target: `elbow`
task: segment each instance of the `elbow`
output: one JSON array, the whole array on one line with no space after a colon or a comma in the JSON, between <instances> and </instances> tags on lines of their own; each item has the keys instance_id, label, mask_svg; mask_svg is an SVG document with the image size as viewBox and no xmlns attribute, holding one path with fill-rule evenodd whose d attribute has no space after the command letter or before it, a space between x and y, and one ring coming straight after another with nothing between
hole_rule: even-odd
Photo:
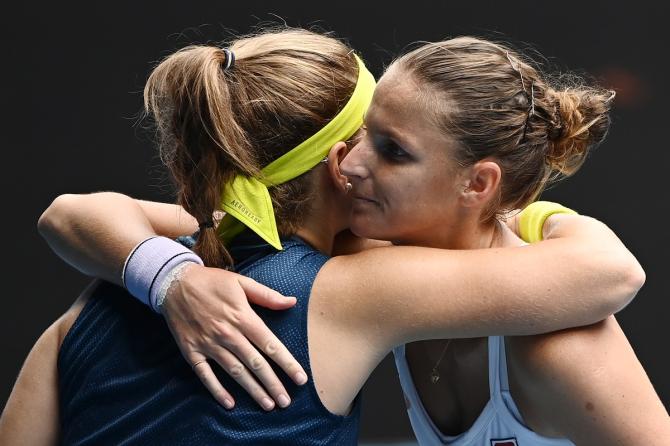
<instances>
[{"instance_id":1,"label":"elbow","mask_svg":"<svg viewBox=\"0 0 670 446\"><path fill-rule=\"evenodd\" d=\"M70 217L75 209L77 208L77 204L81 196L73 194L64 194L57 197L41 215L38 220L37 227L38 232L45 240L50 241L54 237L66 231L70 224Z\"/></svg>"},{"instance_id":2,"label":"elbow","mask_svg":"<svg viewBox=\"0 0 670 446\"><path fill-rule=\"evenodd\" d=\"M624 294L628 297L624 301L621 307L622 308L632 301L644 284L646 280L646 273L638 261L631 254L632 260L624 273Z\"/></svg>"},{"instance_id":3,"label":"elbow","mask_svg":"<svg viewBox=\"0 0 670 446\"><path fill-rule=\"evenodd\" d=\"M646 273L638 261L632 254L628 253L629 254L617 262L616 271L613 282L614 288L613 298L610 303L610 309L609 313L613 314L625 308L635 297L646 281Z\"/></svg>"}]
</instances>

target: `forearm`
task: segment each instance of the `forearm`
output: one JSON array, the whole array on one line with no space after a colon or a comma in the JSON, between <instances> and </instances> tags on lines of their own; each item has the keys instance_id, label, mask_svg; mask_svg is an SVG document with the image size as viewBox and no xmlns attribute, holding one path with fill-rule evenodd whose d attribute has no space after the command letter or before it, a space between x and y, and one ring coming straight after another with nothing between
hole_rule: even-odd
<instances>
[{"instance_id":1,"label":"forearm","mask_svg":"<svg viewBox=\"0 0 670 446\"><path fill-rule=\"evenodd\" d=\"M592 283L588 286L592 290L602 290L595 293L595 298L601 298L612 311L597 320L599 320L624 308L635 296L646 280L646 276L642 266L616 235L606 225L590 217L559 214L550 217L546 222L543 229L544 240L566 239L575 242L583 249L583 253L578 260L582 273L591 277ZM582 294L584 299L590 299L589 294ZM579 298L579 289L573 297Z\"/></svg>"},{"instance_id":2,"label":"forearm","mask_svg":"<svg viewBox=\"0 0 670 446\"><path fill-rule=\"evenodd\" d=\"M120 194L107 192L85 195L60 195L41 216L38 223L38 230L57 255L83 273L91 276L98 277L117 284L121 284L121 273L125 260L132 249L139 242L157 233L142 208L134 199Z\"/></svg>"},{"instance_id":3,"label":"forearm","mask_svg":"<svg viewBox=\"0 0 670 446\"><path fill-rule=\"evenodd\" d=\"M491 296L500 306L497 314L503 330L496 334L534 334L595 323L620 310L632 300L645 280L644 272L635 258L612 231L602 223L590 217L560 214L549 217L544 228L545 241L521 248L519 253L505 261L506 253L498 260L492 259L482 264L483 275L477 280L483 284L479 293L484 296ZM485 279L487 269L495 275ZM496 294L501 297L499 301L495 299Z\"/></svg>"},{"instance_id":4,"label":"forearm","mask_svg":"<svg viewBox=\"0 0 670 446\"><path fill-rule=\"evenodd\" d=\"M591 218L571 215L555 215L547 232L548 240L523 247L470 250L449 250L408 247L379 248L345 258L332 259L325 267L326 274L333 267L333 281L321 281L327 289L337 290L337 296L351 296L351 301L339 301L361 309L354 311L344 308L347 319L367 327L375 327L383 337L399 343L417 339L536 334L595 323L622 308L632 299L644 281L644 273L635 259L616 236L603 224ZM354 319L351 314L363 316Z\"/></svg>"}]
</instances>

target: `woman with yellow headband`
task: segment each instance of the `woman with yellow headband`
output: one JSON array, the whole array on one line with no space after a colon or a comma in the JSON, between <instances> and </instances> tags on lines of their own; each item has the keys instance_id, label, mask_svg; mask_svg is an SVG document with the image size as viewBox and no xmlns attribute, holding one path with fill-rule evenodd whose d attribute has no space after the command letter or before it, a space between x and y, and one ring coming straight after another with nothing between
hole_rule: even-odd
<instances>
[{"instance_id":1,"label":"woman with yellow headband","mask_svg":"<svg viewBox=\"0 0 670 446\"><path fill-rule=\"evenodd\" d=\"M114 244L96 252L87 244L65 249L64 257L88 272L126 286L137 298L163 312L190 365L178 359L177 347L166 341L168 330L158 317L110 285L97 285L39 341L19 378L0 428L1 435L37 435L33 425L15 414L21 410L53 414L54 404L43 407L19 397L55 366L55 359L39 356L55 349L44 344L62 341L59 361L62 437L74 442L82 438L113 442L230 442L256 444L355 444L359 389L379 361L397 344L428 339L534 334L597 322L628 303L645 278L635 259L604 225L589 218L564 214L556 206L530 208L519 220L526 233L542 234L552 240L520 248L521 240L489 217L532 200L546 182L546 170L532 177L531 186L517 188L503 174L509 166L497 158L477 156L458 165L452 160L458 140L441 135L448 122L440 113L456 113L439 101L452 100L411 68L420 49L393 64L376 94L366 120L370 131L339 167L349 148L343 142L354 136L372 95L373 82L361 62L338 42L296 30L238 40L226 52L215 48L189 48L169 57L156 68L145 89L148 108L156 120L164 157L176 180L180 207L136 202L115 194L62 198L41 220L40 227L54 245L76 239L58 216L73 203L100 219L89 222L99 234L114 234ZM232 273L196 265L201 259L210 267L235 265L236 270L297 299L295 307L283 312L257 311L306 371L308 384L298 387L285 378L277 385L266 361L252 349L242 347L236 327L247 328L256 346L300 383L300 371L273 338L265 337L236 289L237 307L217 308L213 280ZM445 384L460 379L441 368L473 345L478 352L482 342L441 341L401 353L414 358L415 383L429 376L436 394L445 395ZM521 127L508 129L519 145L540 135L539 125L515 117L525 104L538 108L527 119L548 119L539 100L530 102L541 83L533 79L507 102L489 103L491 114L520 120ZM336 235L348 226L350 209L354 230L365 236L428 247L390 246L329 259ZM263 414L246 394L232 389L236 380L262 405L266 395L252 371L284 408ZM151 234L178 236L201 228L194 249L199 258ZM234 279L245 291L266 293L263 303L279 308L279 297L240 277ZM227 412L210 399L189 370L189 365L223 405L232 406L230 390L236 393L237 411ZM644 381L636 400L657 413L659 403ZM446 434L462 425L441 424L438 410L427 404L427 413ZM108 396L112 409L93 414L83 409ZM213 375L206 358L212 358L234 377ZM185 320L200 326L205 336L199 342L185 326ZM475 410L468 405L458 420L466 424ZM42 395L53 402L53 376ZM221 223L211 220L219 208L227 212ZM91 334L94 327L108 334L100 339ZM216 345L220 339L239 357ZM39 434L57 436L56 426ZM449 417L453 416L450 400L444 400ZM138 418L150 427L136 430ZM630 354L620 359L637 366ZM534 410L532 394L524 403ZM530 341L527 357L533 359L533 345ZM588 132L585 147L595 142ZM287 388L294 400L287 407ZM131 413L119 421L119 410ZM123 218L123 234L115 232ZM480 404L476 391L471 405Z\"/></svg>"}]
</instances>

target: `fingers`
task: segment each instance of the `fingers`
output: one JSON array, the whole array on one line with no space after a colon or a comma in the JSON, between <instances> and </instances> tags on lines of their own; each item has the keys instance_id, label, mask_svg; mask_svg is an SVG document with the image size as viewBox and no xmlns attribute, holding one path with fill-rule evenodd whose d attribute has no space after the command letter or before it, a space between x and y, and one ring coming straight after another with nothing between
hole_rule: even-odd
<instances>
[{"instance_id":1,"label":"fingers","mask_svg":"<svg viewBox=\"0 0 670 446\"><path fill-rule=\"evenodd\" d=\"M249 301L267 308L275 310L280 310L290 308L296 304L296 297L287 297L276 291L249 278L244 277L240 277L239 282Z\"/></svg>"},{"instance_id":2,"label":"fingers","mask_svg":"<svg viewBox=\"0 0 670 446\"><path fill-rule=\"evenodd\" d=\"M260 349L286 373L296 384L301 385L307 383L307 375L302 367L285 346L272 332L258 316L254 314L246 325L244 335ZM271 376L266 375L262 376L257 375L266 388L272 389L269 384L279 380L273 370L268 363L269 371Z\"/></svg>"},{"instance_id":3,"label":"fingers","mask_svg":"<svg viewBox=\"0 0 670 446\"><path fill-rule=\"evenodd\" d=\"M221 384L204 357L202 359L197 361L191 366L200 380L207 389L221 405L228 409L232 409L234 406L234 399L225 389Z\"/></svg>"},{"instance_id":4,"label":"fingers","mask_svg":"<svg viewBox=\"0 0 670 446\"><path fill-rule=\"evenodd\" d=\"M247 367L239 361L237 357L227 350L220 347L213 351L211 355L212 359L216 360L223 369L227 373L240 384L255 401L264 409L268 411L275 407L275 403L261 385L256 380ZM258 366L258 362L254 360L254 364ZM283 390L283 394L288 398L287 394ZM267 362L263 360L268 367ZM290 401L288 399L286 406Z\"/></svg>"},{"instance_id":5,"label":"fingers","mask_svg":"<svg viewBox=\"0 0 670 446\"><path fill-rule=\"evenodd\" d=\"M281 408L286 407L290 404L290 398L283 384L271 366L258 350L245 339L244 346L239 345L243 343L238 341L238 346L234 351L235 356L242 359L248 371L254 375L263 387L278 404Z\"/></svg>"}]
</instances>

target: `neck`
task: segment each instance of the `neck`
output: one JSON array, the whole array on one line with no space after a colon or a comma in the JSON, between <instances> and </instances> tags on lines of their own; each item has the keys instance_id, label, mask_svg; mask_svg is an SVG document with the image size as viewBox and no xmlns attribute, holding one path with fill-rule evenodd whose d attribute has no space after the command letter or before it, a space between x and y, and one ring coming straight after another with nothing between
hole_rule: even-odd
<instances>
[{"instance_id":1,"label":"neck","mask_svg":"<svg viewBox=\"0 0 670 446\"><path fill-rule=\"evenodd\" d=\"M299 237L315 249L327 255L331 255L333 248L334 239L337 232L325 227L325 225L305 224L296 231L296 235Z\"/></svg>"},{"instance_id":2,"label":"neck","mask_svg":"<svg viewBox=\"0 0 670 446\"><path fill-rule=\"evenodd\" d=\"M346 219L348 215L348 209L336 197L327 190L323 190L313 199L312 208L295 234L302 239L315 249L327 255L331 255L333 250L335 236L347 227Z\"/></svg>"},{"instance_id":3,"label":"neck","mask_svg":"<svg viewBox=\"0 0 670 446\"><path fill-rule=\"evenodd\" d=\"M431 230L423 230L420 235L412 239L395 242L393 244L399 244L430 247L446 249L476 249L487 248L498 245L501 232L497 221L483 222L479 221L480 216L476 215L471 218L461 218L459 223L447 225L442 225Z\"/></svg>"}]
</instances>

